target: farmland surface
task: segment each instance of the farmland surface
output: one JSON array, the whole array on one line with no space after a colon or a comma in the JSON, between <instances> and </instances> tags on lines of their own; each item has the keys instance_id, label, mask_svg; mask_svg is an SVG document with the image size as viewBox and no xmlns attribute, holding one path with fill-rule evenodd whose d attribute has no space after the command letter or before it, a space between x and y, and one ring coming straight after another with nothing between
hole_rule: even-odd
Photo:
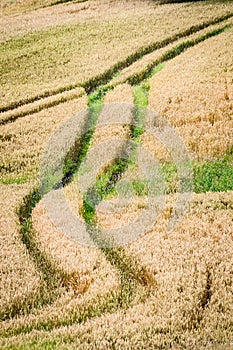
<instances>
[{"instance_id":1,"label":"farmland surface","mask_svg":"<svg viewBox=\"0 0 233 350\"><path fill-rule=\"evenodd\" d=\"M233 27L233 1L172 2L145 0L119 1L105 0L65 1L43 0L2 0L0 6L0 242L0 349L142 349L233 350ZM149 225L151 178L143 178L135 156L141 148L148 153L142 153L142 161L148 172L151 156L159 165L159 184L153 203L157 218ZM111 232L116 232L115 242L124 244L111 244Z\"/></svg>"}]
</instances>

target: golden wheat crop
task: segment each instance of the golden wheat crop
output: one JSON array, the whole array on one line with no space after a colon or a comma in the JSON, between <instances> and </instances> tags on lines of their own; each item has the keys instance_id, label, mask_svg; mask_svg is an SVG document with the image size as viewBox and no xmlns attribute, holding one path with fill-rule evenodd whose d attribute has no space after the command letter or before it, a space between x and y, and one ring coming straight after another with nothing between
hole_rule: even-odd
<instances>
[{"instance_id":1,"label":"golden wheat crop","mask_svg":"<svg viewBox=\"0 0 233 350\"><path fill-rule=\"evenodd\" d=\"M0 260L0 314L1 318L0 349L148 349L231 350L233 335L233 282L232 267L233 245L233 192L192 194L182 221L172 221L174 213L183 212L178 199L188 197L178 193L150 198L143 172L151 169L150 156L140 152L140 145L161 162L170 162L179 142L170 151L166 145L174 146L172 136L164 145L146 130L149 124L158 125L150 112L142 114L136 107L138 93L145 103L149 89L149 108L165 118L180 136L193 159L219 158L232 148L233 132L233 91L231 47L233 40L233 29L214 31L232 25L232 18L225 20L233 10L232 2L197 2L160 5L152 0L126 1L92 0L48 7L52 0L3 0L0 6L0 80L1 84L0 101L0 189L1 215L0 226L2 254ZM70 182L62 188L52 190L43 183L39 191L42 197L39 203L34 204L40 179L49 184L58 179L69 180L69 165L80 145L88 152L79 169ZM118 196L102 188L106 181L112 182L116 174L109 180L105 171L118 157L131 156L120 177L115 187ZM122 247L97 246L95 234L101 233L105 237L118 229L120 242L131 242ZM168 60L162 69L143 85L132 90L133 77L143 78L146 71L162 60ZM90 197L97 190L101 191L90 225L85 212ZM131 126L136 120L145 117L145 131L142 135ZM70 145L72 146L66 157L68 171L54 167L61 161ZM180 48L188 39L194 47L180 54ZM171 186L176 191L178 174L174 174ZM87 124L94 129L89 141L89 132L84 134ZM103 101L97 98L110 87ZM134 159L137 151L141 159L137 165ZM151 199L154 209L148 213ZM59 171L52 175L50 167ZM133 139L137 141L133 148L130 143ZM177 58L170 60L169 52ZM216 36L207 39L209 32ZM160 209L155 217L155 208Z\"/></svg>"},{"instance_id":2,"label":"golden wheat crop","mask_svg":"<svg viewBox=\"0 0 233 350\"><path fill-rule=\"evenodd\" d=\"M224 27L233 24L231 17L229 20L223 21L219 24L212 25L193 34L177 40L174 42L149 54L146 55L139 60L133 63L133 64L121 71L120 75L116 77L111 80L111 84L114 85L121 84L127 81L132 79L135 75L143 77L144 72L149 68L155 67L157 64L167 60L167 54L181 45L188 41L195 41L213 31Z\"/></svg>"},{"instance_id":3,"label":"golden wheat crop","mask_svg":"<svg viewBox=\"0 0 233 350\"><path fill-rule=\"evenodd\" d=\"M211 349L215 347L221 349L230 349L229 340L232 336L231 327L233 310L231 261L232 257L232 228L233 214L232 191L225 193L213 193L194 195L190 204L189 211L184 219L170 234L166 233L167 220L170 215L170 205L175 201L171 198L154 227L150 232L141 239L128 246L128 254L135 256L154 273L156 284L154 288L146 302L141 302L125 311L119 311L111 315L103 315L97 319L88 321L85 325L75 325L55 330L49 334L43 331L39 332L35 335L20 335L7 342L17 345L28 344L36 340L42 344L57 342L57 348L61 348L68 341L70 348L89 348L96 349L111 348L114 342L116 348L126 348L130 347L136 349L158 347L167 347L172 343L175 350L185 346L191 349Z\"/></svg>"},{"instance_id":4,"label":"golden wheat crop","mask_svg":"<svg viewBox=\"0 0 233 350\"><path fill-rule=\"evenodd\" d=\"M95 131L92 138L91 143L91 147L95 147L103 142L105 142L114 138L119 138L127 140L130 136L130 124L132 123L133 113L130 109L129 105L133 105L133 95L131 87L127 84L123 84L116 87L108 92L105 97L104 101L104 105L98 120Z\"/></svg>"},{"instance_id":5,"label":"golden wheat crop","mask_svg":"<svg viewBox=\"0 0 233 350\"><path fill-rule=\"evenodd\" d=\"M42 250L53 259L60 268L67 273L70 284L77 294L85 293L89 289L95 292L104 293L117 286L118 282L117 278L110 264L105 259L102 252L100 250L86 246L82 239L81 231L77 232L78 237L80 237L80 243L66 236L61 227L56 227L49 215L48 206L43 206L43 201L34 208L32 217L33 225L37 239L40 244ZM66 189L66 198L70 198L73 193L74 188L70 188ZM84 221L82 219L82 224L83 230L86 230ZM69 212L64 216L64 220L69 217ZM81 230L81 226L75 230ZM76 214L79 214L79 208L78 210ZM72 190L72 194L68 193Z\"/></svg>"},{"instance_id":6,"label":"golden wheat crop","mask_svg":"<svg viewBox=\"0 0 233 350\"><path fill-rule=\"evenodd\" d=\"M1 132L1 150L0 154L1 164L1 181L5 183L18 182L24 182L33 179L37 179L40 165L41 156L51 133L59 126L59 124L82 110L87 108L87 100L86 95L78 99L63 103L62 105L57 106L46 109L32 115L29 115L19 119L12 123L0 126Z\"/></svg>"},{"instance_id":7,"label":"golden wheat crop","mask_svg":"<svg viewBox=\"0 0 233 350\"><path fill-rule=\"evenodd\" d=\"M18 230L19 228L19 223L17 219L16 210L22 200L23 196L27 193L28 189L25 187L13 185L9 186L0 185L1 220L0 223L1 243L0 274L0 310L1 318L4 317L4 313L5 309L11 310L12 304L19 303L37 291L40 283L40 278L39 274L36 270L26 248L21 239L21 236Z\"/></svg>"},{"instance_id":8,"label":"golden wheat crop","mask_svg":"<svg viewBox=\"0 0 233 350\"><path fill-rule=\"evenodd\" d=\"M5 15L11 13L15 13L32 9L39 7L42 7L51 5L54 2L51 0L38 0L34 1L30 0L27 0L23 2L19 0L3 0L0 5L0 7L1 13Z\"/></svg>"},{"instance_id":9,"label":"golden wheat crop","mask_svg":"<svg viewBox=\"0 0 233 350\"><path fill-rule=\"evenodd\" d=\"M231 44L233 40L233 31L229 30L214 38L211 38L188 50L173 60L167 63L163 70L155 75L151 81L151 88L149 98L149 107L166 118L176 129L182 138L188 150L193 158L217 157L227 152L232 146L233 134L232 103L233 94L232 73L232 65Z\"/></svg>"},{"instance_id":10,"label":"golden wheat crop","mask_svg":"<svg viewBox=\"0 0 233 350\"><path fill-rule=\"evenodd\" d=\"M97 215L96 221L98 226L102 228L111 229L116 229L128 224L129 224L133 221L140 215L142 211L147 205L148 200L145 198L138 198L135 196L127 200L117 201L113 199L108 200L99 204L96 209L96 217ZM122 178L125 179L126 176ZM106 214L107 211L107 216Z\"/></svg>"},{"instance_id":11,"label":"golden wheat crop","mask_svg":"<svg viewBox=\"0 0 233 350\"><path fill-rule=\"evenodd\" d=\"M85 94L85 92L83 88L77 87L79 88L72 89L71 91L67 91L60 93L57 94L53 96L47 97L31 103L28 103L8 111L0 113L0 124L2 123L3 124L7 122L12 120L13 121L19 118L23 117L27 115L33 114L47 108L50 108L57 105L61 104L70 100L76 99L80 97Z\"/></svg>"},{"instance_id":12,"label":"golden wheat crop","mask_svg":"<svg viewBox=\"0 0 233 350\"><path fill-rule=\"evenodd\" d=\"M184 4L156 6L152 4L141 11L135 7L132 11L128 9L125 13L122 5L121 16L116 12L111 16L103 19L101 14L93 19L91 15L85 21L81 21L73 25L65 25L52 27L44 30L35 31L24 36L14 38L2 42L0 58L1 66L1 106L5 106L13 102L34 96L40 93L84 82L105 72L116 63L125 59L134 52L155 42L159 42L189 28L193 24L197 25L216 17L228 14L232 11L232 4L200 4Z\"/></svg>"},{"instance_id":13,"label":"golden wheat crop","mask_svg":"<svg viewBox=\"0 0 233 350\"><path fill-rule=\"evenodd\" d=\"M4 6L4 1L8 2L8 0L3 0L0 5L0 10L2 6L2 9L4 16L1 17L3 27L6 30L0 29L0 39L8 39L15 35L21 35L29 32L48 28L52 26L68 24L74 24L81 21L85 21L91 18L97 18L103 16L109 18L113 17L122 10L128 13L134 11L140 10L145 12L149 5L152 5L150 1L137 1L133 0L129 3L125 3L119 2L109 3L109 0L95 1L90 0L85 3L69 3L57 6L40 8L35 11L22 12L19 7L17 13L12 16L7 15L12 11L11 6ZM30 6L31 0L16 4L19 6ZM44 5L49 2L52 0L44 0ZM17 9L14 3L15 13ZM135 9L135 4L138 7ZM34 5L36 5L35 0L34 1Z\"/></svg>"}]
</instances>

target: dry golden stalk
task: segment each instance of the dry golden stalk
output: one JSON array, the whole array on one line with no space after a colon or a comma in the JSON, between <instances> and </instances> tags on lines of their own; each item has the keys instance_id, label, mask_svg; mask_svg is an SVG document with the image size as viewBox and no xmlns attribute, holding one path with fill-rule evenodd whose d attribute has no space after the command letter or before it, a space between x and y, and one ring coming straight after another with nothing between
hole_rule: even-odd
<instances>
[{"instance_id":1,"label":"dry golden stalk","mask_svg":"<svg viewBox=\"0 0 233 350\"><path fill-rule=\"evenodd\" d=\"M62 227L56 227L51 218L47 209L43 204L43 199L35 208L32 215L33 225L37 239L42 249L56 264L63 271L67 274L67 282L77 294L82 294L89 290L89 294L95 296L98 294L105 293L118 285L118 279L110 264L106 261L102 252L96 248L85 246L82 240L81 232L77 232L77 236L80 236L80 243L70 238L62 231ZM69 192L71 191L65 189L66 195L69 199ZM64 216L64 220L67 220L68 216ZM84 222L82 228L86 230Z\"/></svg>"}]
</instances>

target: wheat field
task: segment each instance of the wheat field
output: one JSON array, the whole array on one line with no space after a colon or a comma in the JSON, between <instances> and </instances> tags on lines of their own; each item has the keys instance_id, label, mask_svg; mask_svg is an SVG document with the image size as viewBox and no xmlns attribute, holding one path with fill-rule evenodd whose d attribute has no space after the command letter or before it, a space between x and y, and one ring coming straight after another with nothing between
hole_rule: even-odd
<instances>
[{"instance_id":1,"label":"wheat field","mask_svg":"<svg viewBox=\"0 0 233 350\"><path fill-rule=\"evenodd\" d=\"M149 98L149 107L156 110L160 114L164 116L177 128L189 151L194 156L202 159L206 157L213 158L224 154L232 148L233 131L232 106L233 93L232 76L232 59L229 49L233 42L233 32L230 30L225 33L199 44L198 47L192 48L182 55L167 64L161 72L159 72L151 82L151 95Z\"/></svg>"},{"instance_id":2,"label":"wheat field","mask_svg":"<svg viewBox=\"0 0 233 350\"><path fill-rule=\"evenodd\" d=\"M0 349L116 349L233 350L233 109L232 49L233 45L233 1L171 1L53 0L3 0L0 5L0 223Z\"/></svg>"}]
</instances>

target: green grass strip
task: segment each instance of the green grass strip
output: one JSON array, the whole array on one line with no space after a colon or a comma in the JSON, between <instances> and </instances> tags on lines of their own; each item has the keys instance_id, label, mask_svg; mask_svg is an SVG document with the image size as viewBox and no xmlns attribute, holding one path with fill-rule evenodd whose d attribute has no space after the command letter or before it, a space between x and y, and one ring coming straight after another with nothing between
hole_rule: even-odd
<instances>
[{"instance_id":1,"label":"green grass strip","mask_svg":"<svg viewBox=\"0 0 233 350\"><path fill-rule=\"evenodd\" d=\"M24 184L29 181L27 176L17 177L8 176L4 178L2 178L0 179L0 183L5 185L18 184L16 185Z\"/></svg>"},{"instance_id":2,"label":"green grass strip","mask_svg":"<svg viewBox=\"0 0 233 350\"><path fill-rule=\"evenodd\" d=\"M93 134L94 133L97 121L102 109L105 95L109 90L114 88L109 86L100 86L97 90L88 96L88 119L87 123L85 127L86 132L84 134L81 140L71 148L66 157L64 162L63 171L64 175L62 181L62 186L64 186L70 182L71 182L73 177L75 173L77 173L80 166L87 154Z\"/></svg>"},{"instance_id":3,"label":"green grass strip","mask_svg":"<svg viewBox=\"0 0 233 350\"><path fill-rule=\"evenodd\" d=\"M95 185L89 189L84 197L83 204L83 216L87 224L90 225L94 223L95 213L95 208L106 196L112 192L117 181L120 179L121 175L126 168L128 164L127 159L119 159L114 162L114 164L108 167L105 172L101 174L97 180Z\"/></svg>"},{"instance_id":4,"label":"green grass strip","mask_svg":"<svg viewBox=\"0 0 233 350\"><path fill-rule=\"evenodd\" d=\"M86 131L83 135L81 140L70 149L65 159L63 168L63 172L62 187L69 183L72 179L74 175L78 170L84 158L86 157L95 128L99 115L102 109L102 102L93 102L89 100L88 121L86 127Z\"/></svg>"},{"instance_id":5,"label":"green grass strip","mask_svg":"<svg viewBox=\"0 0 233 350\"><path fill-rule=\"evenodd\" d=\"M134 128L132 128L131 133L132 138L135 142L139 142L140 138L144 131L144 113L146 108L148 104L148 99L149 89L150 89L148 81L146 81L140 85L136 86L133 87L133 91L135 108L134 116L135 124Z\"/></svg>"},{"instance_id":6,"label":"green grass strip","mask_svg":"<svg viewBox=\"0 0 233 350\"><path fill-rule=\"evenodd\" d=\"M196 193L209 192L209 191L214 192L222 192L230 190L233 190L233 150L226 154L222 159L220 158L214 161L208 160L200 164L196 164L194 167L194 190Z\"/></svg>"},{"instance_id":7,"label":"green grass strip","mask_svg":"<svg viewBox=\"0 0 233 350\"><path fill-rule=\"evenodd\" d=\"M215 160L207 160L200 162L193 162L194 181L193 186L193 190L195 193L218 192L223 192L233 190L233 152L231 151L224 156ZM162 169L164 176L165 181L167 185L166 188L166 194L175 193L178 191L177 185L178 177L176 165L171 162L164 162L162 165ZM132 185L136 194L139 196L147 195L149 191L149 185L147 181L140 180L130 183L129 181L128 186Z\"/></svg>"}]
</instances>

